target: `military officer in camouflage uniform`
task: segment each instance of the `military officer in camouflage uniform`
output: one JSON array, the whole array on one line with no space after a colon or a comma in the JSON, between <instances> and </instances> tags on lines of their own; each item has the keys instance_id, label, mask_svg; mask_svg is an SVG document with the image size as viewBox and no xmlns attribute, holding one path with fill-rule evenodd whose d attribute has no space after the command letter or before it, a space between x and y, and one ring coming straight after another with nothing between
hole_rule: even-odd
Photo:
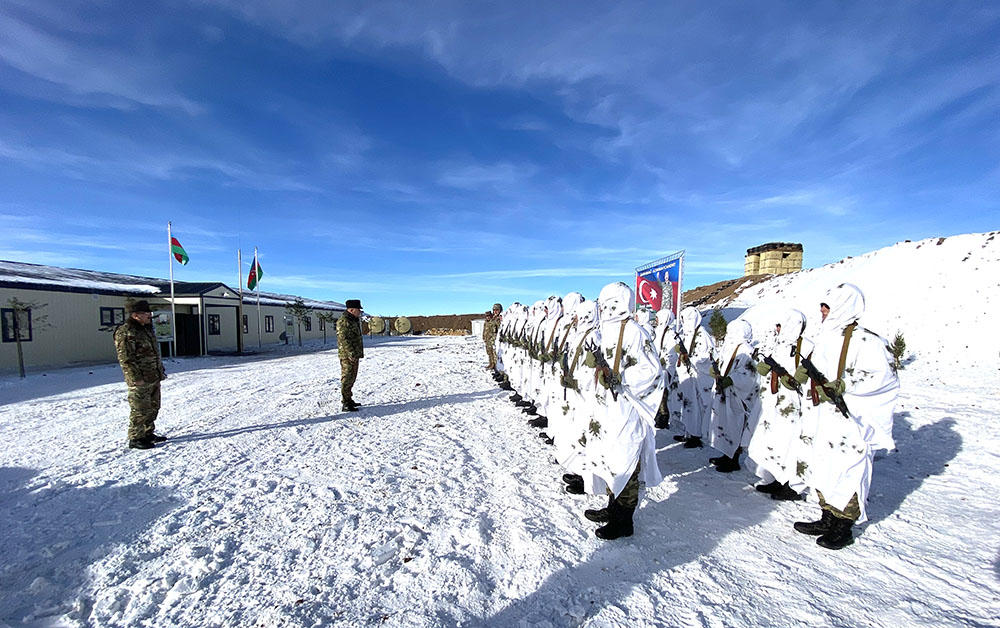
<instances>
[{"instance_id":1,"label":"military officer in camouflage uniform","mask_svg":"<svg viewBox=\"0 0 1000 628\"><path fill-rule=\"evenodd\" d=\"M129 318L114 331L114 340L118 359L121 365L127 386L130 409L128 436L129 448L146 449L154 447L154 443L166 441L166 437L154 434L154 423L159 410L161 397L160 382L166 378L152 326L152 314L148 301L140 300L129 306Z\"/></svg>"},{"instance_id":2,"label":"military officer in camouflage uniform","mask_svg":"<svg viewBox=\"0 0 1000 628\"><path fill-rule=\"evenodd\" d=\"M495 347L497 334L502 320L501 312L504 309L500 303L494 303L491 313L488 313L484 326L482 337L484 341L489 361L487 369L496 371L497 366L497 356Z\"/></svg>"},{"instance_id":3,"label":"military officer in camouflage uniform","mask_svg":"<svg viewBox=\"0 0 1000 628\"><path fill-rule=\"evenodd\" d=\"M342 411L357 411L360 405L354 401L352 389L357 377L360 359L364 357L360 317L362 310L360 299L348 299L346 303L347 310L343 316L338 319L336 326L339 358L341 365L341 377Z\"/></svg>"}]
</instances>

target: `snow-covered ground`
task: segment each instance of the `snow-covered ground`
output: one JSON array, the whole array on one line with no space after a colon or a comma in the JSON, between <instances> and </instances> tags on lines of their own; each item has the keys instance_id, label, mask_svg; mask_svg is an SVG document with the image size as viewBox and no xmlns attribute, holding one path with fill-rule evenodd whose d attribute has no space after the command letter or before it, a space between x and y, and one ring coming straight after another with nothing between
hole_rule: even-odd
<instances>
[{"instance_id":1,"label":"snow-covered ground","mask_svg":"<svg viewBox=\"0 0 1000 628\"><path fill-rule=\"evenodd\" d=\"M876 462L868 524L856 528L857 543L839 552L826 551L790 527L793 521L817 516L815 503L774 502L753 490L750 473L719 474L706 464L711 450L683 450L666 429L657 435L665 483L648 491L636 518L636 536L612 542L599 541L582 512L604 500L565 494L549 448L487 375L481 342L468 336L369 339L355 395L365 405L360 413L340 413L337 352L320 347L286 348L250 358L202 358L168 361L159 429L171 439L151 452L124 449L127 402L117 365L48 371L0 382L0 625L161 626L997 626L1000 615L1000 381L996 361L989 362L985 322L965 327L977 361L964 361L965 347L946 343L932 352L936 311L926 312L868 286L869 327L886 334L900 324L917 351L904 371L894 434L899 449ZM985 303L998 303L1000 264L980 262L979 298L952 291L947 310L956 318L976 318ZM836 265L809 271L813 286L874 277L861 271L839 280ZM793 279L779 278L786 297ZM910 271L905 255L896 272Z\"/></svg>"}]
</instances>

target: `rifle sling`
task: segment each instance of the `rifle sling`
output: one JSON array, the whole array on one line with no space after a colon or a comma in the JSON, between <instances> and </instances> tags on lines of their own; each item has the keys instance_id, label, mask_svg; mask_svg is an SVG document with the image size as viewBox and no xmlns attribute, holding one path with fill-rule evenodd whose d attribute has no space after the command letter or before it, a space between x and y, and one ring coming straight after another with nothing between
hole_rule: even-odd
<instances>
[{"instance_id":1,"label":"rifle sling","mask_svg":"<svg viewBox=\"0 0 1000 628\"><path fill-rule=\"evenodd\" d=\"M846 327L844 331L844 339L838 365L837 379L842 379L842 378L846 363L848 348L854 331L858 325L856 321Z\"/></svg>"},{"instance_id":2,"label":"rifle sling","mask_svg":"<svg viewBox=\"0 0 1000 628\"><path fill-rule=\"evenodd\" d=\"M562 317L561 314L553 323L552 329L549 340L546 347L544 347L544 352L547 353L552 349L555 338L557 334L557 329L559 321L561 321Z\"/></svg>"},{"instance_id":3,"label":"rifle sling","mask_svg":"<svg viewBox=\"0 0 1000 628\"><path fill-rule=\"evenodd\" d=\"M736 349L734 350L730 360L723 376L728 376L733 366L738 350L741 345L737 345Z\"/></svg>"},{"instance_id":4,"label":"rifle sling","mask_svg":"<svg viewBox=\"0 0 1000 628\"><path fill-rule=\"evenodd\" d=\"M619 333L614 362L613 371L613 375L616 380L618 378L622 354L622 348L624 332L628 319L622 320Z\"/></svg>"},{"instance_id":5,"label":"rifle sling","mask_svg":"<svg viewBox=\"0 0 1000 628\"><path fill-rule=\"evenodd\" d=\"M569 373L570 377L574 373L582 353L582 349L587 337L593 330L593 327L584 332L579 344L578 345L570 369Z\"/></svg>"}]
</instances>

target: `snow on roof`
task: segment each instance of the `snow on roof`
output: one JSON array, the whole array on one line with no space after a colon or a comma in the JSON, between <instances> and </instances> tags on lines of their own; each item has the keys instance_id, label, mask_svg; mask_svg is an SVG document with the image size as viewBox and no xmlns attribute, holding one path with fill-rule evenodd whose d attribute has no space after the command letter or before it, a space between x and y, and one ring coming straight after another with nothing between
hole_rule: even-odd
<instances>
[{"instance_id":1,"label":"snow on roof","mask_svg":"<svg viewBox=\"0 0 1000 628\"><path fill-rule=\"evenodd\" d=\"M170 291L169 280L97 271L49 266L12 261L0 260L0 285L31 287L70 292L94 292L127 295L134 294L168 296ZM175 294L202 294L220 286L227 287L222 282L184 282L174 281ZM282 306L294 302L297 296L261 292L261 304ZM303 299L307 307L314 309L340 311L346 309L342 303ZM255 295L244 293L244 303L256 303Z\"/></svg>"},{"instance_id":2,"label":"snow on roof","mask_svg":"<svg viewBox=\"0 0 1000 628\"><path fill-rule=\"evenodd\" d=\"M260 303L263 305L277 305L282 306L290 304L300 297L294 295L260 292ZM342 303L330 301L323 301L301 298L306 307L312 309L342 311L346 310L346 306ZM243 296L243 302L248 305L257 303L257 293L245 292Z\"/></svg>"},{"instance_id":3,"label":"snow on roof","mask_svg":"<svg viewBox=\"0 0 1000 628\"><path fill-rule=\"evenodd\" d=\"M70 289L77 291L81 289L132 294L158 294L162 289L164 281L152 278L78 269L64 268L10 261L0 260L0 284L9 284Z\"/></svg>"}]
</instances>

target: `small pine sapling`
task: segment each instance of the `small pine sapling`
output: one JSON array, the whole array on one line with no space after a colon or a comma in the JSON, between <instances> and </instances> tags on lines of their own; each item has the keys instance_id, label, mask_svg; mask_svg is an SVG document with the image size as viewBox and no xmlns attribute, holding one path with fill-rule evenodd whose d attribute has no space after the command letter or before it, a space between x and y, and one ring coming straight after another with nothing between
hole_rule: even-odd
<instances>
[{"instance_id":1,"label":"small pine sapling","mask_svg":"<svg viewBox=\"0 0 1000 628\"><path fill-rule=\"evenodd\" d=\"M897 371L902 368L902 359L905 353L906 345L903 335L901 331L897 331L892 342L889 346L889 351L893 358L893 368Z\"/></svg>"}]
</instances>

